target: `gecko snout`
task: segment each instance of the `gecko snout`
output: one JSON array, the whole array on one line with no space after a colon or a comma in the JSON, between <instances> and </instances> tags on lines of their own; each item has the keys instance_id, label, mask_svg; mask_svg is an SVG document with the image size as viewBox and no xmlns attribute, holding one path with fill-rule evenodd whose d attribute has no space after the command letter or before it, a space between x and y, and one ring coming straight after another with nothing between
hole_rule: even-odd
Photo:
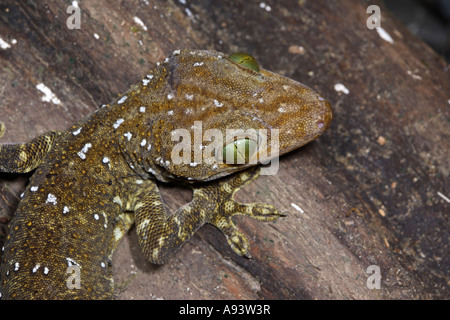
<instances>
[{"instance_id":1,"label":"gecko snout","mask_svg":"<svg viewBox=\"0 0 450 320\"><path fill-rule=\"evenodd\" d=\"M330 102L326 100L321 97L319 97L317 103L319 112L318 113L317 128L322 132L326 130L329 126L332 120L333 116L333 111Z\"/></svg>"}]
</instances>

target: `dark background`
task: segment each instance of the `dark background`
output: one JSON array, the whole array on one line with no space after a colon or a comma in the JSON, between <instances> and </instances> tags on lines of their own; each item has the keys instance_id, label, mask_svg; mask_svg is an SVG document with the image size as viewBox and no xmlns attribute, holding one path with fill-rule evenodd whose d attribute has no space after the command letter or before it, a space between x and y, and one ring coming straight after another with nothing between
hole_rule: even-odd
<instances>
[{"instance_id":1,"label":"dark background","mask_svg":"<svg viewBox=\"0 0 450 320\"><path fill-rule=\"evenodd\" d=\"M411 33L422 39L428 44L440 55L444 57L448 61L450 61L450 0L384 0L386 6L399 20L403 22Z\"/></svg>"}]
</instances>

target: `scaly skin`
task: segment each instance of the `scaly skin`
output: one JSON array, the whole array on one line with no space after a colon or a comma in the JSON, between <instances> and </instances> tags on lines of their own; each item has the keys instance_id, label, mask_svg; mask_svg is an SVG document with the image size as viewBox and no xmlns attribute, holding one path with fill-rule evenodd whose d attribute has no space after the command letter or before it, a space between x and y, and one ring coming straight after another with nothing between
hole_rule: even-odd
<instances>
[{"instance_id":1,"label":"scaly skin","mask_svg":"<svg viewBox=\"0 0 450 320\"><path fill-rule=\"evenodd\" d=\"M230 219L235 215L245 215L264 221L273 221L283 214L269 204L238 204L232 198L239 188L257 177L259 170L250 168L259 162L275 157L276 136L280 155L304 145L322 134L332 119L331 105L312 90L299 83L259 68L251 56L239 54L228 57L218 52L181 50L174 53L120 97L63 132L50 132L24 144L0 146L0 172L27 172L35 169L10 226L10 232L5 243L1 267L0 292L3 299L105 299L114 297L110 257L123 234L135 223L140 245L148 260L154 263L164 263L205 223L213 224L224 233L230 246L240 255L248 255L248 242ZM155 180L192 185L193 200L169 216L165 211ZM195 139L200 126L203 132L212 129L224 138L212 152L208 148L213 140ZM253 135L228 139L227 129L254 130ZM174 129L189 133L183 138L188 146L179 153L180 139L173 139ZM243 164L225 163L219 158L231 153L236 158L243 155ZM188 161L177 163L173 154L187 156ZM251 146L256 146L256 151L250 154ZM244 144L241 150L238 141Z\"/></svg>"}]
</instances>

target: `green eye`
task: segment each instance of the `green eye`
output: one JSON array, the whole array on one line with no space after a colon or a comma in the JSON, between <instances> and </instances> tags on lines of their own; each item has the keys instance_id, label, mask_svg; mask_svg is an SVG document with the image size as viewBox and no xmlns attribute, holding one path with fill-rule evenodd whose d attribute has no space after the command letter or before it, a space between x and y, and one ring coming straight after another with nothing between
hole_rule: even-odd
<instances>
[{"instance_id":1,"label":"green eye","mask_svg":"<svg viewBox=\"0 0 450 320\"><path fill-rule=\"evenodd\" d=\"M240 139L226 145L223 149L223 160L228 164L243 164L247 163L251 157L255 152L257 148L257 142L250 139L246 138L244 139Z\"/></svg>"},{"instance_id":2,"label":"green eye","mask_svg":"<svg viewBox=\"0 0 450 320\"><path fill-rule=\"evenodd\" d=\"M258 63L255 58L254 59L251 55L244 53L234 53L228 57L230 60L244 67L254 71L259 72L260 71Z\"/></svg>"}]
</instances>

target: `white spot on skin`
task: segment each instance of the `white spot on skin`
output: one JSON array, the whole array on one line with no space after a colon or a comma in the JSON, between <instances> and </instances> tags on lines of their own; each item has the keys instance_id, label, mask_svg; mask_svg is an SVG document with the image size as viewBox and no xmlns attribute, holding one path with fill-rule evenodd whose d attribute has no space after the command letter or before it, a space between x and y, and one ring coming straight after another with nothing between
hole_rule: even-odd
<instances>
[{"instance_id":1,"label":"white spot on skin","mask_svg":"<svg viewBox=\"0 0 450 320\"><path fill-rule=\"evenodd\" d=\"M379 36L384 40L392 44L394 43L394 40L392 38L383 28L379 27L375 29L377 31Z\"/></svg>"},{"instance_id":2,"label":"white spot on skin","mask_svg":"<svg viewBox=\"0 0 450 320\"><path fill-rule=\"evenodd\" d=\"M98 34L96 33L93 34L94 38L98 40L100 38Z\"/></svg>"},{"instance_id":3,"label":"white spot on skin","mask_svg":"<svg viewBox=\"0 0 450 320\"><path fill-rule=\"evenodd\" d=\"M147 86L149 84L150 80L148 79L144 79L146 78L142 79L142 82L143 86Z\"/></svg>"},{"instance_id":4,"label":"white spot on skin","mask_svg":"<svg viewBox=\"0 0 450 320\"><path fill-rule=\"evenodd\" d=\"M82 128L81 127L77 129L77 130L71 133L75 136L79 134L81 132Z\"/></svg>"},{"instance_id":5,"label":"white spot on skin","mask_svg":"<svg viewBox=\"0 0 450 320\"><path fill-rule=\"evenodd\" d=\"M105 230L107 227L107 222L108 218L107 215L103 212L100 213L103 215L105 221L104 226Z\"/></svg>"},{"instance_id":6,"label":"white spot on skin","mask_svg":"<svg viewBox=\"0 0 450 320\"><path fill-rule=\"evenodd\" d=\"M147 143L146 139L143 139L140 144L143 148L146 144Z\"/></svg>"},{"instance_id":7,"label":"white spot on skin","mask_svg":"<svg viewBox=\"0 0 450 320\"><path fill-rule=\"evenodd\" d=\"M144 204L140 202L138 203L136 203L135 207L134 205L134 210L136 213L136 209L137 210L144 206Z\"/></svg>"},{"instance_id":8,"label":"white spot on skin","mask_svg":"<svg viewBox=\"0 0 450 320\"><path fill-rule=\"evenodd\" d=\"M214 105L217 107L222 107L223 105L223 103L218 102L220 101L214 100Z\"/></svg>"},{"instance_id":9,"label":"white spot on skin","mask_svg":"<svg viewBox=\"0 0 450 320\"><path fill-rule=\"evenodd\" d=\"M110 162L110 159L108 157L104 157L102 160L103 163L106 164Z\"/></svg>"},{"instance_id":10,"label":"white spot on skin","mask_svg":"<svg viewBox=\"0 0 450 320\"><path fill-rule=\"evenodd\" d=\"M143 29L145 31L147 31L147 27L140 18L139 18L135 16L133 19L135 23L140 25Z\"/></svg>"},{"instance_id":11,"label":"white spot on skin","mask_svg":"<svg viewBox=\"0 0 450 320\"><path fill-rule=\"evenodd\" d=\"M164 244L166 238L163 236L161 236L158 240L158 245L162 247Z\"/></svg>"},{"instance_id":12,"label":"white spot on skin","mask_svg":"<svg viewBox=\"0 0 450 320\"><path fill-rule=\"evenodd\" d=\"M127 99L127 96L124 96L120 98L117 103L120 104L124 103Z\"/></svg>"},{"instance_id":13,"label":"white spot on skin","mask_svg":"<svg viewBox=\"0 0 450 320\"><path fill-rule=\"evenodd\" d=\"M169 110L168 113L168 115L173 115L173 110Z\"/></svg>"},{"instance_id":14,"label":"white spot on skin","mask_svg":"<svg viewBox=\"0 0 450 320\"><path fill-rule=\"evenodd\" d=\"M15 264L14 271L18 271L19 269L19 262L16 262Z\"/></svg>"},{"instance_id":15,"label":"white spot on skin","mask_svg":"<svg viewBox=\"0 0 450 320\"><path fill-rule=\"evenodd\" d=\"M346 94L349 94L349 90L342 84L340 83L336 83L334 87L335 91L340 92L342 92Z\"/></svg>"},{"instance_id":16,"label":"white spot on skin","mask_svg":"<svg viewBox=\"0 0 450 320\"><path fill-rule=\"evenodd\" d=\"M117 196L113 199L113 203L119 204L122 208L123 205L122 201L119 196Z\"/></svg>"},{"instance_id":17,"label":"white spot on skin","mask_svg":"<svg viewBox=\"0 0 450 320\"><path fill-rule=\"evenodd\" d=\"M32 186L30 189L30 191L35 192L39 189L38 188L37 186Z\"/></svg>"},{"instance_id":18,"label":"white spot on skin","mask_svg":"<svg viewBox=\"0 0 450 320\"><path fill-rule=\"evenodd\" d=\"M69 267L75 265L81 268L81 267L77 262L70 258L66 257L65 259L67 260L68 264Z\"/></svg>"},{"instance_id":19,"label":"white spot on skin","mask_svg":"<svg viewBox=\"0 0 450 320\"><path fill-rule=\"evenodd\" d=\"M185 95L186 99L187 99L192 101L194 96L195 95L189 95L187 94Z\"/></svg>"},{"instance_id":20,"label":"white spot on skin","mask_svg":"<svg viewBox=\"0 0 450 320\"><path fill-rule=\"evenodd\" d=\"M60 104L61 102L53 93L47 86L42 83L38 83L40 84L36 85L36 88L43 93L44 93L44 96L42 97L41 98L42 101L47 102L51 102L54 104Z\"/></svg>"},{"instance_id":21,"label":"white spot on skin","mask_svg":"<svg viewBox=\"0 0 450 320\"><path fill-rule=\"evenodd\" d=\"M285 111L285 109L281 107L279 108L278 109L278 110L280 113L284 113Z\"/></svg>"},{"instance_id":22,"label":"white spot on skin","mask_svg":"<svg viewBox=\"0 0 450 320\"><path fill-rule=\"evenodd\" d=\"M82 149L82 150L77 153L78 156L83 160L87 159L86 158L86 154L88 151L92 146L92 144L90 143L86 143Z\"/></svg>"},{"instance_id":23,"label":"white spot on skin","mask_svg":"<svg viewBox=\"0 0 450 320\"><path fill-rule=\"evenodd\" d=\"M58 204L57 203L57 199L56 196L50 193L49 193L47 197L46 204L50 203L54 205Z\"/></svg>"},{"instance_id":24,"label":"white spot on skin","mask_svg":"<svg viewBox=\"0 0 450 320\"><path fill-rule=\"evenodd\" d=\"M113 128L116 129L125 121L123 120L125 119L121 118L119 119L113 124Z\"/></svg>"},{"instance_id":25,"label":"white spot on skin","mask_svg":"<svg viewBox=\"0 0 450 320\"><path fill-rule=\"evenodd\" d=\"M205 63L201 62L195 62L193 65L194 67L201 66Z\"/></svg>"},{"instance_id":26,"label":"white spot on skin","mask_svg":"<svg viewBox=\"0 0 450 320\"><path fill-rule=\"evenodd\" d=\"M137 229L138 233L139 234L143 233L144 230L148 229L147 226L149 225L150 221L149 219L144 219L146 220L143 220L141 224L137 225Z\"/></svg>"},{"instance_id":27,"label":"white spot on skin","mask_svg":"<svg viewBox=\"0 0 450 320\"><path fill-rule=\"evenodd\" d=\"M127 139L129 142L131 140L132 136L133 135L129 132L125 133L124 135Z\"/></svg>"},{"instance_id":28,"label":"white spot on skin","mask_svg":"<svg viewBox=\"0 0 450 320\"><path fill-rule=\"evenodd\" d=\"M99 220L99 215L98 214L94 214L94 218L95 220Z\"/></svg>"},{"instance_id":29,"label":"white spot on skin","mask_svg":"<svg viewBox=\"0 0 450 320\"><path fill-rule=\"evenodd\" d=\"M49 269L46 267L44 267L44 273L46 276L49 272Z\"/></svg>"},{"instance_id":30,"label":"white spot on skin","mask_svg":"<svg viewBox=\"0 0 450 320\"><path fill-rule=\"evenodd\" d=\"M63 210L63 214L65 214L69 212L70 210L68 206L64 206Z\"/></svg>"},{"instance_id":31,"label":"white spot on skin","mask_svg":"<svg viewBox=\"0 0 450 320\"><path fill-rule=\"evenodd\" d=\"M152 150L151 149L151 144L149 144L147 148L148 151Z\"/></svg>"},{"instance_id":32,"label":"white spot on skin","mask_svg":"<svg viewBox=\"0 0 450 320\"><path fill-rule=\"evenodd\" d=\"M102 263L100 264L102 268L105 268L106 266L104 262L100 262Z\"/></svg>"},{"instance_id":33,"label":"white spot on skin","mask_svg":"<svg viewBox=\"0 0 450 320\"><path fill-rule=\"evenodd\" d=\"M143 180L138 179L138 180L135 181L135 183L139 185L142 184L143 184Z\"/></svg>"},{"instance_id":34,"label":"white spot on skin","mask_svg":"<svg viewBox=\"0 0 450 320\"><path fill-rule=\"evenodd\" d=\"M190 163L191 168L192 167L196 167L198 164L195 162L191 162L193 163Z\"/></svg>"},{"instance_id":35,"label":"white spot on skin","mask_svg":"<svg viewBox=\"0 0 450 320\"><path fill-rule=\"evenodd\" d=\"M146 109L146 107L142 106L139 108L139 112L141 113L145 113Z\"/></svg>"},{"instance_id":36,"label":"white spot on skin","mask_svg":"<svg viewBox=\"0 0 450 320\"><path fill-rule=\"evenodd\" d=\"M167 96L167 100L168 99L170 100L174 98L173 94L169 93Z\"/></svg>"},{"instance_id":37,"label":"white spot on skin","mask_svg":"<svg viewBox=\"0 0 450 320\"><path fill-rule=\"evenodd\" d=\"M32 270L32 273L36 273L39 268L40 268L40 264L38 262Z\"/></svg>"},{"instance_id":38,"label":"white spot on skin","mask_svg":"<svg viewBox=\"0 0 450 320\"><path fill-rule=\"evenodd\" d=\"M115 240L117 241L121 239L123 235L123 233L120 228L116 227L118 228L113 229L115 230L113 231Z\"/></svg>"},{"instance_id":39,"label":"white spot on skin","mask_svg":"<svg viewBox=\"0 0 450 320\"><path fill-rule=\"evenodd\" d=\"M174 50L173 53L174 57L175 56L180 54L180 50Z\"/></svg>"}]
</instances>

